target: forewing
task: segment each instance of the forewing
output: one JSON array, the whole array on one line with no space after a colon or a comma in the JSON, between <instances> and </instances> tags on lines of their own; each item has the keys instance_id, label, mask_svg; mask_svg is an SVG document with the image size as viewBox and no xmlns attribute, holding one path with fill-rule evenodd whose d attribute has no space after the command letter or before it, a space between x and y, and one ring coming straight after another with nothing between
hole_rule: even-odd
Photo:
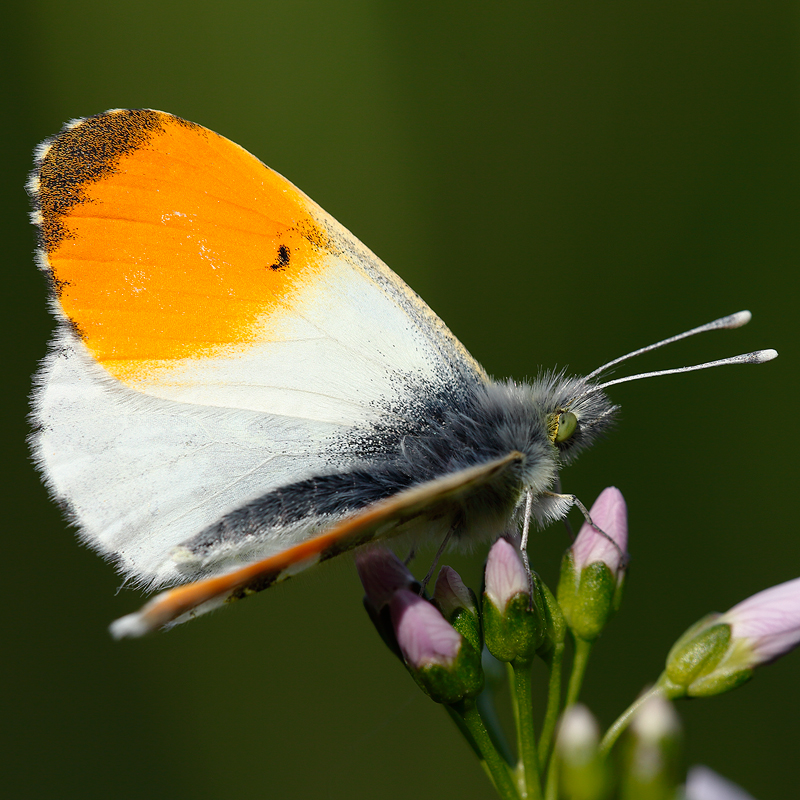
<instances>
[{"instance_id":1,"label":"forewing","mask_svg":"<svg viewBox=\"0 0 800 800\"><path fill-rule=\"evenodd\" d=\"M271 489L332 468L329 441L407 406L408 396L463 379L484 381L484 373L430 309L368 250L295 187L234 143L204 128L160 112L119 110L72 123L39 150L29 186L41 235L40 265L51 277L55 313L62 322L36 380L33 450L53 494L69 508L85 542L116 562L135 581L157 586L176 578L167 568L173 548L230 510Z\"/></svg>"}]
</instances>

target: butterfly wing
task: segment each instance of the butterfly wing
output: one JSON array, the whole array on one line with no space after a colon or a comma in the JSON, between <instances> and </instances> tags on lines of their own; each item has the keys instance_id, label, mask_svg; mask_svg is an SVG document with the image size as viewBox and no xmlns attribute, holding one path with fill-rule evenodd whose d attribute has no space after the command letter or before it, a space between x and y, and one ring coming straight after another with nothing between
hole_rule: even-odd
<instances>
[{"instance_id":1,"label":"butterfly wing","mask_svg":"<svg viewBox=\"0 0 800 800\"><path fill-rule=\"evenodd\" d=\"M147 603L140 611L117 620L112 626L112 634L117 638L140 636L164 626L182 621L215 608L227 601L260 591L286 579L309 567L356 547L397 532L409 521L419 524L452 515L453 501L497 478L514 465L524 460L522 453L513 452L504 457L418 485L371 505L329 529L324 533L286 550L227 573L164 592Z\"/></svg>"},{"instance_id":2,"label":"butterfly wing","mask_svg":"<svg viewBox=\"0 0 800 800\"><path fill-rule=\"evenodd\" d=\"M402 417L412 399L460 382L484 384L487 376L429 308L399 278L339 224L291 184L234 143L202 127L161 112L118 110L74 122L40 148L29 186L40 231L40 265L51 277L54 313L61 322L35 383L33 450L51 492L65 505L85 542L114 561L132 581L156 587L197 576L175 566L174 549L233 510L278 487L351 468L354 458L341 443L375 421ZM247 559L278 552L317 533L320 526L297 521L280 535L262 537ZM206 563L206 573L224 566Z\"/></svg>"}]
</instances>

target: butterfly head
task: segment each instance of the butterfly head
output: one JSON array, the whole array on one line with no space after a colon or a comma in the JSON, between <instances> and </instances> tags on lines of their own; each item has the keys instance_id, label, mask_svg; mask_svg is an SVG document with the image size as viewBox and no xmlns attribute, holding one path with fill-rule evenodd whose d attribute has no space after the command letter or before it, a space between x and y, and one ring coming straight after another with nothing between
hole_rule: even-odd
<instances>
[{"instance_id":1,"label":"butterfly head","mask_svg":"<svg viewBox=\"0 0 800 800\"><path fill-rule=\"evenodd\" d=\"M544 373L531 387L535 405L543 416L548 441L558 456L558 462L568 464L581 452L591 446L614 425L619 406L613 404L604 392L596 390L596 384L581 377L569 377L561 373Z\"/></svg>"}]
</instances>

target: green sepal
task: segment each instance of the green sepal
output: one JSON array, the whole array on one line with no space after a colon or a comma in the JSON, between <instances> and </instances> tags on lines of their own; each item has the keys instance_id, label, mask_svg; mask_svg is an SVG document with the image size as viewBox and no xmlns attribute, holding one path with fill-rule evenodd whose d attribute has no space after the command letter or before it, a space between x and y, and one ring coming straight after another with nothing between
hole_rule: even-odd
<instances>
[{"instance_id":1,"label":"green sepal","mask_svg":"<svg viewBox=\"0 0 800 800\"><path fill-rule=\"evenodd\" d=\"M721 615L718 613L710 613L696 622L683 633L673 645L666 658L668 662L678 650L682 648L689 642L696 637L698 633L710 627Z\"/></svg>"},{"instance_id":2,"label":"green sepal","mask_svg":"<svg viewBox=\"0 0 800 800\"><path fill-rule=\"evenodd\" d=\"M483 618L484 634L487 650L500 661L510 662L517 658L527 659L532 658L544 641L546 633L546 624L542 609L546 604L535 581L533 598L526 593L519 592L510 598L502 612L498 609L484 592L483 599Z\"/></svg>"},{"instance_id":3,"label":"green sepal","mask_svg":"<svg viewBox=\"0 0 800 800\"><path fill-rule=\"evenodd\" d=\"M687 695L691 697L709 697L732 690L750 680L754 673L754 669L738 669L734 670L718 669L709 675L696 680L688 687Z\"/></svg>"},{"instance_id":4,"label":"green sepal","mask_svg":"<svg viewBox=\"0 0 800 800\"><path fill-rule=\"evenodd\" d=\"M668 654L665 674L671 683L684 688L687 692L698 680L709 676L728 652L731 638L730 625L709 623L712 618L707 617L691 628L681 637Z\"/></svg>"},{"instance_id":5,"label":"green sepal","mask_svg":"<svg viewBox=\"0 0 800 800\"><path fill-rule=\"evenodd\" d=\"M475 650L468 640L463 639L458 655L452 666L448 667L438 664L430 664L417 669L408 666L409 671L422 690L437 703L452 704L462 700L476 697L483 689L484 679L479 651Z\"/></svg>"},{"instance_id":6,"label":"green sepal","mask_svg":"<svg viewBox=\"0 0 800 800\"><path fill-rule=\"evenodd\" d=\"M589 642L594 641L600 634L621 601L621 590L616 577L606 563L601 561L590 564L581 570L580 576L576 575L572 551L568 550L562 561L561 575L558 587L558 601L562 609L568 626L575 636Z\"/></svg>"},{"instance_id":7,"label":"green sepal","mask_svg":"<svg viewBox=\"0 0 800 800\"><path fill-rule=\"evenodd\" d=\"M472 589L466 587L473 601L473 609L463 606L459 607L448 616L443 611L440 603L434 598L433 603L443 614L447 620L473 647L479 654L483 648L483 634L480 617L477 612L478 604L476 596Z\"/></svg>"},{"instance_id":8,"label":"green sepal","mask_svg":"<svg viewBox=\"0 0 800 800\"><path fill-rule=\"evenodd\" d=\"M542 643L537 650L537 654L542 657L565 643L568 627L561 608L555 597L549 588L541 579L538 574L533 573L534 589L539 593L543 601L541 607L544 620L544 637Z\"/></svg>"}]
</instances>

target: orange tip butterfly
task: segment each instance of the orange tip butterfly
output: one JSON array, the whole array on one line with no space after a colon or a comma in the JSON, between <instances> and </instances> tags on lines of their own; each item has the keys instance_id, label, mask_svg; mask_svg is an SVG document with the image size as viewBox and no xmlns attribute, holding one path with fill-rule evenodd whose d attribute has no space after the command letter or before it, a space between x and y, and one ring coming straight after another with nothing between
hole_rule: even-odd
<instances>
[{"instance_id":1,"label":"orange tip butterfly","mask_svg":"<svg viewBox=\"0 0 800 800\"><path fill-rule=\"evenodd\" d=\"M39 265L49 276L57 328L34 384L32 449L48 488L78 528L81 540L110 560L135 585L164 590L137 612L112 623L114 637L137 636L187 619L227 601L257 592L335 555L395 534L472 541L491 540L511 528L562 519L577 498L556 492L559 470L612 426L617 407L605 396L607 387L627 380L730 363L760 363L776 357L771 349L700 365L602 382L602 373L630 357L705 330L739 327L751 318L742 311L613 360L584 378L546 371L531 384L492 380L425 303L357 239L294 186L236 144L196 124L154 110L115 110L72 122L40 147L28 186L40 235Z\"/></svg>"}]
</instances>

